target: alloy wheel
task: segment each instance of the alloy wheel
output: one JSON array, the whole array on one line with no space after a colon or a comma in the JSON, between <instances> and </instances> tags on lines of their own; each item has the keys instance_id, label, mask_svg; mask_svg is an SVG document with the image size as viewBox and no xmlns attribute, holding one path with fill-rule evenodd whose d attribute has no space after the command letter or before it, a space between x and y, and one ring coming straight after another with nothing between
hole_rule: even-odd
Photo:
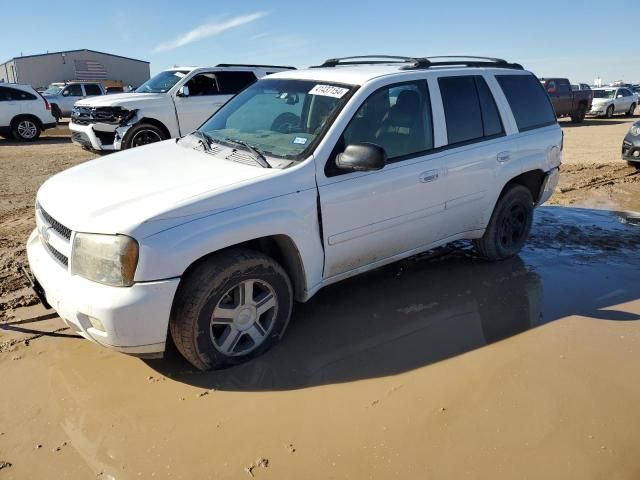
<instances>
[{"instance_id":1,"label":"alloy wheel","mask_svg":"<svg viewBox=\"0 0 640 480\"><path fill-rule=\"evenodd\" d=\"M242 282L227 291L222 297L214 309L211 320L210 334L214 347L223 354L229 356L236 356L248 354L262 344L272 331L277 315L278 304L274 289L267 283L261 280L251 279Z\"/></svg>"},{"instance_id":2,"label":"alloy wheel","mask_svg":"<svg viewBox=\"0 0 640 480\"><path fill-rule=\"evenodd\" d=\"M23 120L18 123L17 130L18 134L21 138L26 139L33 139L37 134L38 129L34 122L30 120Z\"/></svg>"}]
</instances>

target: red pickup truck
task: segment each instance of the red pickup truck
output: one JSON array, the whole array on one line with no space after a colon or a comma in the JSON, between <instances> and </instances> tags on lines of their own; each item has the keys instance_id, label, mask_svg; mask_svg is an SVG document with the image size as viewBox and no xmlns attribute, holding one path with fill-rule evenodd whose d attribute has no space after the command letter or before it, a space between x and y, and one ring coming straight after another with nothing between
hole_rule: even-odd
<instances>
[{"instance_id":1,"label":"red pickup truck","mask_svg":"<svg viewBox=\"0 0 640 480\"><path fill-rule=\"evenodd\" d=\"M548 94L550 98L558 118L566 116L570 116L573 123L580 123L584 120L586 113L590 111L592 106L593 94L592 90L579 90L573 91L569 80L565 78L542 78L540 80Z\"/></svg>"}]
</instances>

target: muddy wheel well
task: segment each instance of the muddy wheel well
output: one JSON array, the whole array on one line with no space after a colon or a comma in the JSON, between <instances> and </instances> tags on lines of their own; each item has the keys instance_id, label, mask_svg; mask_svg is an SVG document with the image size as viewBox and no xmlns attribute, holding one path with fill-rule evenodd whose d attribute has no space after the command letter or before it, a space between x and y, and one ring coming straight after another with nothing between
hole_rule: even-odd
<instances>
[{"instance_id":1,"label":"muddy wheel well","mask_svg":"<svg viewBox=\"0 0 640 480\"><path fill-rule=\"evenodd\" d=\"M540 197L542 184L545 176L543 170L531 170L533 171L526 172L515 177L508 182L503 189L500 195L501 198L510 184L518 184L524 186L531 192L534 202L537 202Z\"/></svg>"},{"instance_id":2,"label":"muddy wheel well","mask_svg":"<svg viewBox=\"0 0 640 480\"><path fill-rule=\"evenodd\" d=\"M144 123L149 124L155 126L161 130L165 136L166 138L164 139L170 139L171 135L169 131L165 125L161 122L158 120L151 118L144 117L136 124L142 124Z\"/></svg>"},{"instance_id":3,"label":"muddy wheel well","mask_svg":"<svg viewBox=\"0 0 640 480\"><path fill-rule=\"evenodd\" d=\"M272 235L274 236L263 237L251 240L227 247L223 251L239 247L251 249L262 253L272 258L282 266L288 275L294 288L294 295L296 300L301 301L305 297L306 283L303 264L298 250L295 244L291 238L285 235ZM218 251L204 256L192 263L185 271L182 276L184 278L196 266Z\"/></svg>"}]
</instances>

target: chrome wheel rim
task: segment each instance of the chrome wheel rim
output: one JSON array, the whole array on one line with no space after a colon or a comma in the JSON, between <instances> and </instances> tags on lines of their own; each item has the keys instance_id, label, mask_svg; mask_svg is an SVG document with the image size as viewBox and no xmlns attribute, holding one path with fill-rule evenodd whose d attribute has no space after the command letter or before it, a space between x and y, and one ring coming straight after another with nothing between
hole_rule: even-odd
<instances>
[{"instance_id":1,"label":"chrome wheel rim","mask_svg":"<svg viewBox=\"0 0 640 480\"><path fill-rule=\"evenodd\" d=\"M213 345L221 353L228 356L236 356L245 355L262 345L272 331L278 311L278 305L274 289L267 283L261 280L251 279L244 281L229 289L222 297L216 305L211 318L210 329L210 334Z\"/></svg>"},{"instance_id":2,"label":"chrome wheel rim","mask_svg":"<svg viewBox=\"0 0 640 480\"><path fill-rule=\"evenodd\" d=\"M158 133L152 130L141 130L134 135L131 141L131 146L136 147L157 142L162 140Z\"/></svg>"},{"instance_id":3,"label":"chrome wheel rim","mask_svg":"<svg viewBox=\"0 0 640 480\"><path fill-rule=\"evenodd\" d=\"M17 127L18 135L22 138L27 139L31 139L35 137L37 133L37 126L32 121L28 120L22 120Z\"/></svg>"}]
</instances>

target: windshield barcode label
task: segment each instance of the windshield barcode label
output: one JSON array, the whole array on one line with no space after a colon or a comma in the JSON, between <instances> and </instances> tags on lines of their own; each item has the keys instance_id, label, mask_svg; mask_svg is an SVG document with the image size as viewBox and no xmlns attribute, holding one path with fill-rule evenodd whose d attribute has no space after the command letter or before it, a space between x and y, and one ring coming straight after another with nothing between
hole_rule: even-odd
<instances>
[{"instance_id":1,"label":"windshield barcode label","mask_svg":"<svg viewBox=\"0 0 640 480\"><path fill-rule=\"evenodd\" d=\"M339 87L328 85L320 85L320 84L313 87L308 93L314 95L319 95L332 97L337 98L342 98L349 90L346 88Z\"/></svg>"}]
</instances>

